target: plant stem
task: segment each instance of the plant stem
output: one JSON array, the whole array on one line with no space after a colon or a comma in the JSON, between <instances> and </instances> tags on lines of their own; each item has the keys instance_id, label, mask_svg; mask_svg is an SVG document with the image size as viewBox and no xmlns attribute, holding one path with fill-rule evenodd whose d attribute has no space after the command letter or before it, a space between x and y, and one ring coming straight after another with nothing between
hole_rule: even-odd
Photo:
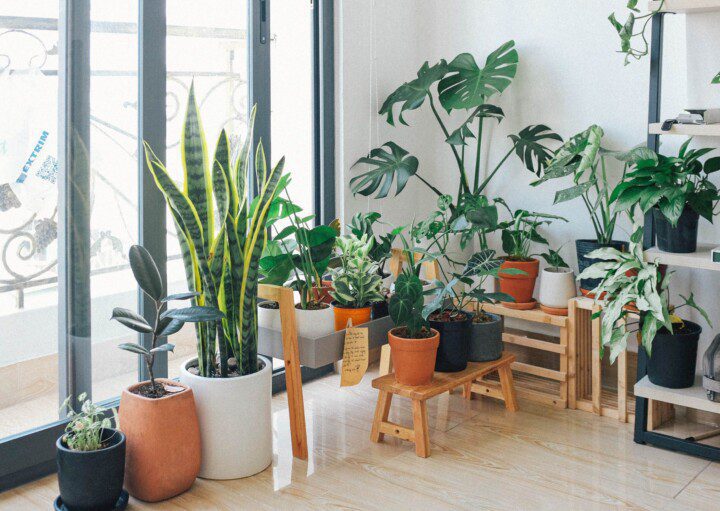
<instances>
[{"instance_id":1,"label":"plant stem","mask_svg":"<svg viewBox=\"0 0 720 511\"><path fill-rule=\"evenodd\" d=\"M483 121L483 117L478 117L478 127L477 138L476 159L475 164L474 187L474 193L477 194L478 192L478 188L480 172L481 145L482 143Z\"/></svg>"},{"instance_id":2,"label":"plant stem","mask_svg":"<svg viewBox=\"0 0 720 511\"><path fill-rule=\"evenodd\" d=\"M478 188L475 193L482 193L488 185L490 181L499 170L507 159L511 156L514 150L514 146L503 158L498 164L495 168L487 177Z\"/></svg>"},{"instance_id":3,"label":"plant stem","mask_svg":"<svg viewBox=\"0 0 720 511\"><path fill-rule=\"evenodd\" d=\"M421 176L420 175L416 173L415 176L416 177L423 183L439 196L443 195L437 188L432 185Z\"/></svg>"},{"instance_id":4,"label":"plant stem","mask_svg":"<svg viewBox=\"0 0 720 511\"><path fill-rule=\"evenodd\" d=\"M454 155L459 169L461 186L464 191L469 193L470 191L462 162L455 146L450 144L450 146ZM430 105L433 113L445 136L445 139L449 138L449 133L442 120L435 106L432 94L428 94Z\"/></svg>"}]
</instances>

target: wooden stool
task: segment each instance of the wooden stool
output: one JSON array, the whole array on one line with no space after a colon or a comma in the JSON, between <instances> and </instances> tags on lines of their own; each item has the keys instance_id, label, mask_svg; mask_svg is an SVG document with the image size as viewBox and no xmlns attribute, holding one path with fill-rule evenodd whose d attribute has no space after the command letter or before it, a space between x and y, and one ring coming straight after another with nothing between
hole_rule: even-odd
<instances>
[{"instance_id":1,"label":"wooden stool","mask_svg":"<svg viewBox=\"0 0 720 511\"><path fill-rule=\"evenodd\" d=\"M429 431L426 402L430 398L451 390L459 386L465 386L490 373L497 371L500 377L504 401L507 409L513 411L518 410L510 365L515 361L515 355L504 352L501 358L494 361L478 363L470 362L465 370L454 373L435 373L432 383L422 386L408 386L397 383L394 374L389 374L373 379L372 386L379 390L379 394L370 438L374 442L381 442L385 434L415 443L415 450L417 455L424 458L430 456ZM388 421L393 394L411 399L413 403L413 428L408 428Z\"/></svg>"}]
</instances>

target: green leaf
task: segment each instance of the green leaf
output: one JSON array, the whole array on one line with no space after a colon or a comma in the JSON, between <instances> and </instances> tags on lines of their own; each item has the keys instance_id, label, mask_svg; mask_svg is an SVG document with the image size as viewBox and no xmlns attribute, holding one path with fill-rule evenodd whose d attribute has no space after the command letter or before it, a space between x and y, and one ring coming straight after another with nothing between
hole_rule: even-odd
<instances>
[{"instance_id":1,"label":"green leaf","mask_svg":"<svg viewBox=\"0 0 720 511\"><path fill-rule=\"evenodd\" d=\"M185 308L169 310L163 313L161 317L176 319L186 322L199 322L216 321L226 317L221 311L214 307L206 306L193 306Z\"/></svg>"},{"instance_id":2,"label":"green leaf","mask_svg":"<svg viewBox=\"0 0 720 511\"><path fill-rule=\"evenodd\" d=\"M150 353L171 352L175 351L174 350L175 345L170 343L166 343L150 350Z\"/></svg>"},{"instance_id":3,"label":"green leaf","mask_svg":"<svg viewBox=\"0 0 720 511\"><path fill-rule=\"evenodd\" d=\"M404 112L410 110L414 110L422 106L426 98L430 93L430 87L447 73L448 69L445 59L440 62L431 67L426 61L418 72L416 79L405 83L388 96L379 111L379 115L385 115L388 123L394 126L393 110L396 104L401 104L399 115L399 119L401 123L407 125L403 117Z\"/></svg>"},{"instance_id":4,"label":"green leaf","mask_svg":"<svg viewBox=\"0 0 720 511\"><path fill-rule=\"evenodd\" d=\"M370 166L370 170L350 180L350 187L353 194L359 194L365 196L369 196L375 193L377 199L384 198L388 195L394 179L396 183L396 196L402 191L410 178L417 173L419 163L418 159L393 142L386 142L383 146L372 150L367 157L361 158L353 165L364 164ZM382 148L387 147L389 151Z\"/></svg>"},{"instance_id":5,"label":"green leaf","mask_svg":"<svg viewBox=\"0 0 720 511\"><path fill-rule=\"evenodd\" d=\"M705 173L710 174L716 172L720 169L720 157L714 157L706 160L704 165L704 169Z\"/></svg>"},{"instance_id":6,"label":"green leaf","mask_svg":"<svg viewBox=\"0 0 720 511\"><path fill-rule=\"evenodd\" d=\"M111 319L119 322L125 326L135 331L142 333L152 333L153 329L143 317L130 310L123 308L117 307L113 309Z\"/></svg>"},{"instance_id":7,"label":"green leaf","mask_svg":"<svg viewBox=\"0 0 720 511\"><path fill-rule=\"evenodd\" d=\"M685 305L694 309L699 312L712 329L712 323L707 312L696 303L694 299L694 295L691 291L689 297L686 297L681 294L680 297L685 301Z\"/></svg>"},{"instance_id":8,"label":"green leaf","mask_svg":"<svg viewBox=\"0 0 720 511\"><path fill-rule=\"evenodd\" d=\"M480 106L495 93L501 93L509 86L517 71L518 54L514 47L515 43L511 40L502 45L488 56L484 68L479 68L472 54L466 53L458 55L449 65L449 74L442 79L438 85L438 93L441 104L448 112L454 109L468 109Z\"/></svg>"},{"instance_id":9,"label":"green leaf","mask_svg":"<svg viewBox=\"0 0 720 511\"><path fill-rule=\"evenodd\" d=\"M581 196L587 192L594 184L588 180L587 182L556 192L554 200L554 204L557 204L569 201Z\"/></svg>"},{"instance_id":10,"label":"green leaf","mask_svg":"<svg viewBox=\"0 0 720 511\"><path fill-rule=\"evenodd\" d=\"M196 292L185 292L183 293L179 293L170 295L166 297L161 300L163 302L167 302L177 300L185 300L194 298L200 296L200 293Z\"/></svg>"},{"instance_id":11,"label":"green leaf","mask_svg":"<svg viewBox=\"0 0 720 511\"><path fill-rule=\"evenodd\" d=\"M720 71L713 79L711 82L713 84L720 84Z\"/></svg>"},{"instance_id":12,"label":"green leaf","mask_svg":"<svg viewBox=\"0 0 720 511\"><path fill-rule=\"evenodd\" d=\"M156 330L156 334L160 337L170 336L171 335L178 332L184 325L184 321L167 317L165 317L158 322L158 326Z\"/></svg>"},{"instance_id":13,"label":"green leaf","mask_svg":"<svg viewBox=\"0 0 720 511\"><path fill-rule=\"evenodd\" d=\"M510 135L509 138L513 141L516 153L527 169L539 176L550 160L553 152L543 144L543 142L553 140L562 142L562 137L552 131L548 126L542 125L532 125L523 129L516 135Z\"/></svg>"},{"instance_id":14,"label":"green leaf","mask_svg":"<svg viewBox=\"0 0 720 511\"><path fill-rule=\"evenodd\" d=\"M119 348L123 350L146 356L151 352L144 347L138 344L134 343L123 343L118 345Z\"/></svg>"},{"instance_id":15,"label":"green leaf","mask_svg":"<svg viewBox=\"0 0 720 511\"><path fill-rule=\"evenodd\" d=\"M163 295L163 286L161 277L158 269L150 253L143 247L139 245L133 245L129 251L129 263L135 279L142 290L149 296L157 301L161 299Z\"/></svg>"}]
</instances>

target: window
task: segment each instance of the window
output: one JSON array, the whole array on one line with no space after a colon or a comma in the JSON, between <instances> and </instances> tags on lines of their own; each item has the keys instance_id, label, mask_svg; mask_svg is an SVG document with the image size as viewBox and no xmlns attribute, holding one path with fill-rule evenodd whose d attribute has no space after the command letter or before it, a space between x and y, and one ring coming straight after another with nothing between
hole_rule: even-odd
<instances>
[{"instance_id":1,"label":"window","mask_svg":"<svg viewBox=\"0 0 720 511\"><path fill-rule=\"evenodd\" d=\"M114 401L125 386L145 376L137 358L116 348L117 343L133 339L134 334L108 320L113 307L143 308L143 302L127 265L127 251L132 244L141 243L166 265L168 288L171 292L187 289L174 228L166 221L165 204L144 168L140 141L147 140L180 178L179 141L187 94L193 79L210 148L223 126L237 139L245 135L249 107L258 102L257 136L262 137L273 162L286 153L294 177L293 194L306 210L332 214L334 205L318 196L317 188L333 179L324 175L333 169L318 145L319 111L332 103L318 91L332 76L318 74L318 55L332 55L332 47L320 49L320 39L321 17L332 20L332 2L312 3L278 0L212 0L201 2L186 0L120 0L112 3L99 0L4 0L0 6L0 106L5 117L0 129L0 459L0 490L54 470L54 441L64 425L57 407L65 396L88 392L95 401ZM177 351L159 362L158 375L177 376L180 362L195 354L194 327L189 326L173 338ZM283 376L279 370L275 388L282 388Z\"/></svg>"}]
</instances>

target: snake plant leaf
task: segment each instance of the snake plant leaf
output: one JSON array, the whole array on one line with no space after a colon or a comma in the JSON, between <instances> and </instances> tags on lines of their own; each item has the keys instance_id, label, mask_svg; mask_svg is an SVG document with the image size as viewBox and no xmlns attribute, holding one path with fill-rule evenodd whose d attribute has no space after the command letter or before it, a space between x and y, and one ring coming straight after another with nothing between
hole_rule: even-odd
<instances>
[{"instance_id":1,"label":"snake plant leaf","mask_svg":"<svg viewBox=\"0 0 720 511\"><path fill-rule=\"evenodd\" d=\"M144 333L152 333L154 328L141 316L127 308L115 307L110 318L119 322L125 326L137 332Z\"/></svg>"},{"instance_id":2,"label":"snake plant leaf","mask_svg":"<svg viewBox=\"0 0 720 511\"><path fill-rule=\"evenodd\" d=\"M419 164L418 159L393 142L387 142L382 146L372 150L367 157L360 158L352 167L362 164L368 165L371 169L350 180L350 187L353 193L368 196L376 193L375 199L386 198L394 180L396 181L396 188L395 195L400 194L410 178L416 174Z\"/></svg>"},{"instance_id":3,"label":"snake plant leaf","mask_svg":"<svg viewBox=\"0 0 720 511\"><path fill-rule=\"evenodd\" d=\"M552 151L543 143L547 141L557 141L562 142L562 137L551 130L548 126L542 125L532 125L523 129L516 135L508 135L514 144L516 153L528 170L534 173L539 177L548 164L552 156Z\"/></svg>"},{"instance_id":4,"label":"snake plant leaf","mask_svg":"<svg viewBox=\"0 0 720 511\"><path fill-rule=\"evenodd\" d=\"M253 146L254 134L254 128L257 106L253 105L248 122L248 132L242 145L234 164L234 177L235 185L240 202L243 202L247 192L246 188L251 152Z\"/></svg>"},{"instance_id":5,"label":"snake plant leaf","mask_svg":"<svg viewBox=\"0 0 720 511\"><path fill-rule=\"evenodd\" d=\"M205 138L201 125L200 115L196 101L193 82L190 88L185 119L181 139L181 159L184 171L184 192L195 207L200 222L204 230L209 233L214 233L213 221L212 188L211 177L207 160L207 150ZM208 237L205 241L207 251L211 241Z\"/></svg>"},{"instance_id":6,"label":"snake plant leaf","mask_svg":"<svg viewBox=\"0 0 720 511\"><path fill-rule=\"evenodd\" d=\"M236 212L237 210L238 200L235 188L229 187L230 179L230 169L229 140L223 128L218 140L212 167L212 187L216 202L220 221L223 222L229 211Z\"/></svg>"},{"instance_id":7,"label":"snake plant leaf","mask_svg":"<svg viewBox=\"0 0 720 511\"><path fill-rule=\"evenodd\" d=\"M166 311L162 314L162 318L168 318L177 319L186 322L201 322L216 321L226 317L221 311L214 307L202 306L192 306L187 308L177 309L173 309Z\"/></svg>"},{"instance_id":8,"label":"snake plant leaf","mask_svg":"<svg viewBox=\"0 0 720 511\"><path fill-rule=\"evenodd\" d=\"M151 352L144 347L138 344L134 343L123 343L118 345L119 348L127 351L146 356Z\"/></svg>"},{"instance_id":9,"label":"snake plant leaf","mask_svg":"<svg viewBox=\"0 0 720 511\"><path fill-rule=\"evenodd\" d=\"M163 296L164 290L161 275L150 253L143 247L139 245L133 245L129 251L129 263L135 279L142 290L150 297L159 302Z\"/></svg>"},{"instance_id":10,"label":"snake plant leaf","mask_svg":"<svg viewBox=\"0 0 720 511\"><path fill-rule=\"evenodd\" d=\"M449 74L439 81L438 88L440 102L447 112L455 109L468 109L480 106L495 93L501 93L509 86L516 74L518 61L518 54L514 47L514 41L510 40L502 45L488 56L484 68L479 68L473 56L467 52L459 55L449 63Z\"/></svg>"},{"instance_id":11,"label":"snake plant leaf","mask_svg":"<svg viewBox=\"0 0 720 511\"><path fill-rule=\"evenodd\" d=\"M426 61L417 73L417 78L402 85L388 96L379 110L379 115L385 115L388 123L394 126L394 121L393 110L396 104L401 104L398 118L402 124L408 125L402 116L405 111L414 110L420 107L429 95L431 86L442 78L448 71L446 60L442 60L431 67Z\"/></svg>"},{"instance_id":12,"label":"snake plant leaf","mask_svg":"<svg viewBox=\"0 0 720 511\"><path fill-rule=\"evenodd\" d=\"M201 294L198 292L186 292L182 293L173 294L163 298L161 301L166 302L177 300L186 300L198 297Z\"/></svg>"},{"instance_id":13,"label":"snake plant leaf","mask_svg":"<svg viewBox=\"0 0 720 511\"><path fill-rule=\"evenodd\" d=\"M170 336L171 335L178 332L184 325L184 321L177 319L166 317L159 320L155 332L158 337Z\"/></svg>"}]
</instances>

